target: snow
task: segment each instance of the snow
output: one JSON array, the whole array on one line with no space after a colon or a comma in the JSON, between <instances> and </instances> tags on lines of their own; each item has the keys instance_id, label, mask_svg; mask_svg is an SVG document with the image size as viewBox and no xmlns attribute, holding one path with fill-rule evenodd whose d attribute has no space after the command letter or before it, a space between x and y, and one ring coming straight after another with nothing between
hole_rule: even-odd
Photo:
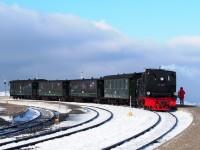
<instances>
[{"instance_id":1,"label":"snow","mask_svg":"<svg viewBox=\"0 0 200 150\"><path fill-rule=\"evenodd\" d=\"M5 110L5 108L1 107L0 108L0 112Z\"/></svg>"},{"instance_id":2,"label":"snow","mask_svg":"<svg viewBox=\"0 0 200 150\"><path fill-rule=\"evenodd\" d=\"M82 114L69 114L69 115L66 119L66 121L62 121L62 122L58 124L54 124L52 127L52 129L61 127L65 127L72 126L78 124L79 124L88 120L92 118L96 115L95 113L86 109L84 110L87 110L87 114L86 112Z\"/></svg>"},{"instance_id":3,"label":"snow","mask_svg":"<svg viewBox=\"0 0 200 150\"><path fill-rule=\"evenodd\" d=\"M131 109L134 115L132 117L127 115L130 110L130 108L115 106L102 106L114 112L114 119L110 122L100 127L87 131L75 134L71 136L58 139L51 141L49 141L35 145L40 149L61 149L66 148L64 149L83 150L90 149L92 150L97 149L101 149L134 135L145 129L156 121L157 117L156 115L151 112L146 111L139 109ZM181 120L178 126L179 126L175 131L173 135L163 139L160 144L171 138L179 133L183 130L191 123L192 119L191 115L185 112L183 113L178 111L176 114L179 120ZM164 122L173 122L173 120L166 116L165 120ZM117 147L116 149L123 149L127 150L133 147L122 147L121 148ZM166 128L165 123L164 123L159 127L159 129L157 130L164 128ZM144 140L138 140L138 144L142 144ZM151 139L152 133L151 136L146 137L146 140ZM65 147L62 147L63 144L65 144ZM134 141L130 141L129 144L133 142Z\"/></svg>"},{"instance_id":4,"label":"snow","mask_svg":"<svg viewBox=\"0 0 200 150\"><path fill-rule=\"evenodd\" d=\"M0 118L1 118L6 121L8 122L12 122L13 119L12 116L0 116Z\"/></svg>"},{"instance_id":5,"label":"snow","mask_svg":"<svg viewBox=\"0 0 200 150\"><path fill-rule=\"evenodd\" d=\"M36 118L40 116L40 112L39 111L32 108L28 108L28 110L24 113L13 118L13 123L20 122L25 122L36 119Z\"/></svg>"},{"instance_id":6,"label":"snow","mask_svg":"<svg viewBox=\"0 0 200 150\"><path fill-rule=\"evenodd\" d=\"M158 116L153 112L140 109L126 107L120 106L104 105L96 104L84 104L84 105L89 106L95 106L107 109L113 112L114 115L111 121L96 128L91 129L83 132L78 133L65 137L48 141L31 146L33 148L45 150L63 149L76 150L90 150L101 149L128 138L140 132L154 124L158 120ZM128 142L123 144L115 149L125 150L134 149L139 145L141 145L162 133L163 130L168 130L173 124L175 120L169 114L164 112L158 113L162 116L163 122L153 130L153 129L138 138L131 140ZM172 113L177 116L179 121L176 128L169 133L156 143L146 149L153 149L163 143L167 141L175 136L179 134L190 125L193 119L192 115L188 112L182 110L178 110ZM53 128L68 126L76 124L83 122L87 120L95 115L95 113L89 110L87 113L75 115L75 114L70 115L68 120L65 121L60 124L53 126ZM52 135L41 137L37 139L32 139L29 141L34 141L45 138L75 131L98 123L108 118L110 114L97 108L100 114L98 118L91 122L75 128L70 129L66 131L61 131ZM27 104L45 108L52 109L60 110L56 104L51 104L43 102L23 101L24 102L15 101L15 103L19 103L23 105ZM60 106L59 107L66 111L67 108ZM83 105L78 103L68 103L71 104ZM14 146L21 143L13 143ZM133 115L131 117L130 113L131 111ZM7 148L6 146L1 148ZM26 141L22 143L29 142Z\"/></svg>"},{"instance_id":7,"label":"snow","mask_svg":"<svg viewBox=\"0 0 200 150\"><path fill-rule=\"evenodd\" d=\"M171 132L165 136L165 137L158 141L158 143L154 144L150 147L147 149L155 149L153 148L157 147L163 143L178 135L179 134L192 123L193 119L193 118L192 114L189 113L181 110L179 111L177 111L172 114L176 115L178 118L178 122L177 127L172 131L174 132Z\"/></svg>"},{"instance_id":8,"label":"snow","mask_svg":"<svg viewBox=\"0 0 200 150\"><path fill-rule=\"evenodd\" d=\"M46 101L30 100L12 100L8 101L9 103L21 105L31 106L43 108L49 109L57 111L61 113L69 113L71 110L68 106L59 104L47 103Z\"/></svg>"},{"instance_id":9,"label":"snow","mask_svg":"<svg viewBox=\"0 0 200 150\"><path fill-rule=\"evenodd\" d=\"M96 128L83 132L59 139L42 143L35 146L40 148L41 149L63 149L60 144L65 142L65 149L74 149L72 150L81 149L92 149L90 150L97 149L101 149L105 147L109 146L114 143L116 143L139 132L155 123L157 121L158 117L158 116L151 112L138 109L130 109L126 107L116 106L112 106L104 105L103 108L108 109L114 113L114 117L111 122L106 123L106 124ZM128 115L129 111L132 111L133 115L132 117ZM106 115L101 115L102 119L104 119ZM102 107L102 104L98 106ZM81 139L86 139L84 140L79 140ZM148 124L146 123L148 120ZM97 106L99 105L94 105Z\"/></svg>"},{"instance_id":10,"label":"snow","mask_svg":"<svg viewBox=\"0 0 200 150\"><path fill-rule=\"evenodd\" d=\"M130 147L134 149L141 149L139 148L146 144L150 143L152 140L157 138L164 133L173 127L173 126L175 122L176 121L174 117L172 117L169 113L163 112L159 112L159 116L160 114L162 121L161 119L161 123L159 123L157 127L142 135L140 137L133 140L130 140L132 141L126 143L121 146L120 146L115 149L123 149L128 150Z\"/></svg>"}]
</instances>

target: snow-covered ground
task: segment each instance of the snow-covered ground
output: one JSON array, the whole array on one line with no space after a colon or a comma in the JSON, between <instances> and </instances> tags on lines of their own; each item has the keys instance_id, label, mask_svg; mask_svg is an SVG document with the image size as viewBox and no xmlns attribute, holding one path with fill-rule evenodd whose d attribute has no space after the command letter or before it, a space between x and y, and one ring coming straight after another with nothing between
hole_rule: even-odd
<instances>
[{"instance_id":1,"label":"snow-covered ground","mask_svg":"<svg viewBox=\"0 0 200 150\"><path fill-rule=\"evenodd\" d=\"M61 113L67 113L71 111L68 106L59 104L47 103L44 101L39 101L35 100L37 101L31 100L20 100L4 101L3 100L0 102L9 102L7 103L22 105L31 106L43 108L49 109L57 111Z\"/></svg>"},{"instance_id":2,"label":"snow-covered ground","mask_svg":"<svg viewBox=\"0 0 200 150\"><path fill-rule=\"evenodd\" d=\"M99 127L95 128L82 132L74 134L73 135L40 143L32 147L32 148L48 150L54 149L63 150L61 149L78 150L88 150L101 149L123 140L128 138L142 131L150 126L156 122L158 118L158 116L152 112L139 109L119 106L105 105L93 104L83 104L90 106L96 106L107 109L113 112L114 115L111 121ZM165 142L178 134L188 127L192 121L192 117L190 113L179 110L173 113L178 117L178 122L179 120L177 127L173 131L168 134L157 143L147 149L152 149ZM88 118L92 116L91 112L83 115L79 115L75 116L74 115L75 119L71 118L68 123L73 125L76 121L85 120L82 117ZM132 140L114 149L123 149L125 150L134 149L133 145L135 144L136 140ZM165 123L174 121L164 113L162 113L164 117ZM105 119L109 116L105 113L101 112L100 117L96 121ZM89 126L96 122L94 121L83 126ZM165 128L165 124L163 122L159 128ZM143 143L144 139L136 141L140 144ZM66 122L59 125L63 126L67 125L67 120ZM62 134L66 131L62 131L56 134ZM43 101L42 104L44 108L45 103ZM148 135L146 140L152 136ZM29 104L31 105L32 102L28 101ZM74 104L80 105L77 103L69 103ZM129 115L131 111L133 115ZM159 134L159 132L155 132L155 134ZM49 104L45 107L48 108ZM57 108L56 104L54 107ZM52 110L54 108L51 106ZM73 123L71 122L73 119Z\"/></svg>"},{"instance_id":3,"label":"snow-covered ground","mask_svg":"<svg viewBox=\"0 0 200 150\"><path fill-rule=\"evenodd\" d=\"M97 115L96 114L96 113L93 112L89 110L85 109L84 108L85 112L84 110L85 113L81 114L69 114L69 115L66 119L66 121L63 121L58 124L54 124L51 128L52 129L63 127L67 127L82 123L89 120Z\"/></svg>"},{"instance_id":4,"label":"snow-covered ground","mask_svg":"<svg viewBox=\"0 0 200 150\"><path fill-rule=\"evenodd\" d=\"M177 111L172 114L176 115L178 118L178 122L177 126L173 131L173 132L168 133L165 137L158 141L158 143L156 143L149 147L149 149L155 149L153 148L157 147L163 143L174 137L180 133L191 124L193 120L193 116L189 113L181 110L179 111Z\"/></svg>"},{"instance_id":5,"label":"snow-covered ground","mask_svg":"<svg viewBox=\"0 0 200 150\"><path fill-rule=\"evenodd\" d=\"M66 137L59 139L54 140L53 143L50 141L46 142L36 145L40 149L49 149L47 145L51 144L50 145L51 149L63 149L63 148L67 149L80 150L84 150L90 149L92 150L97 149L101 149L110 145L116 143L141 131L145 128L149 127L157 121L158 117L158 116L151 112L145 111L138 109L130 109L126 107L104 105L103 108L108 109L114 113L114 118L109 122L97 128L92 129L87 131L75 134L68 137ZM65 147L61 147L60 143L65 143ZM131 110L133 114L133 116L128 115ZM102 107L102 105L96 105L94 106L98 106ZM102 118L107 117L105 116L101 116ZM136 126L137 130L133 128L135 128ZM148 119L148 123L146 123L147 121ZM94 104L89 104L92 105Z\"/></svg>"},{"instance_id":6,"label":"snow-covered ground","mask_svg":"<svg viewBox=\"0 0 200 150\"><path fill-rule=\"evenodd\" d=\"M5 108L1 107L0 108L0 112L5 110Z\"/></svg>"},{"instance_id":7,"label":"snow-covered ground","mask_svg":"<svg viewBox=\"0 0 200 150\"><path fill-rule=\"evenodd\" d=\"M130 108L118 106L113 106L101 105L99 106L111 110L114 114L114 119L110 122L100 127L87 131L75 134L71 136L42 143L35 145L40 149L64 149L62 148L76 150L101 149L111 145L124 139L128 138L145 129L156 121L157 116L151 112L139 109L132 108L131 111ZM192 121L192 117L189 113L176 111L175 113L179 119L179 123L177 128L170 134L161 140L160 143L149 149L155 148L154 147L159 145L173 137L185 129ZM136 141L131 140L124 146L118 147L115 149L123 149L128 150L133 148L131 145ZM133 112L133 116L128 115L129 111ZM165 128L165 123L163 123L161 128ZM166 121L170 122L173 120L167 120L170 118L167 118ZM65 144L65 147L62 147L62 144ZM91 104L96 106L98 104ZM138 140L142 143L144 141ZM151 136L148 137L151 138Z\"/></svg>"}]
</instances>

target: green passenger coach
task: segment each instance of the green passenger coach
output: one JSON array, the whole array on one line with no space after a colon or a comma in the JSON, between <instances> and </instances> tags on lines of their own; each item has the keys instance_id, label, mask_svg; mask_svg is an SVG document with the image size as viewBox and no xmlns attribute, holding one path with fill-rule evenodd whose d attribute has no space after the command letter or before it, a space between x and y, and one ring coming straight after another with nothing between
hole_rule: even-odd
<instances>
[{"instance_id":1,"label":"green passenger coach","mask_svg":"<svg viewBox=\"0 0 200 150\"><path fill-rule=\"evenodd\" d=\"M136 104L136 97L137 93L136 89L137 83L137 79L141 77L141 73L132 73L130 74L124 74L105 76L104 79L104 98L112 99L112 102L114 98L116 100L113 102L120 103L118 104L123 103L123 104L125 103L129 104L131 99L132 106Z\"/></svg>"}]
</instances>

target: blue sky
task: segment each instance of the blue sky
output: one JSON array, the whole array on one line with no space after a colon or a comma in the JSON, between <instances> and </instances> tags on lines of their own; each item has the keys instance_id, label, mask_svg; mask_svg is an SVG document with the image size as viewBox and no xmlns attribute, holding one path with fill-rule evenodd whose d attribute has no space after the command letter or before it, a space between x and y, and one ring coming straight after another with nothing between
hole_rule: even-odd
<instances>
[{"instance_id":1,"label":"blue sky","mask_svg":"<svg viewBox=\"0 0 200 150\"><path fill-rule=\"evenodd\" d=\"M1 70L0 75L0 83L5 80L26 79L36 77L50 79L66 79L79 78L81 73L84 72L84 77L97 77L112 74L135 72L144 71L144 68L157 68L160 66L177 72L177 89L181 86L185 87L187 101L194 103L200 103L199 85L200 67L199 68L200 60L200 11L199 7L200 2L196 1L172 0L163 1L157 0L126 0L122 1L112 0L70 0L43 0L39 1L33 0L0 0L0 65ZM0 90L3 90L3 84L0 85Z\"/></svg>"},{"instance_id":2,"label":"blue sky","mask_svg":"<svg viewBox=\"0 0 200 150\"><path fill-rule=\"evenodd\" d=\"M191 36L200 34L200 21L199 17L200 13L199 7L200 5L200 1L196 0L189 1L187 0L169 0L165 1L157 0L56 0L44 0L40 1L32 0L3 0L4 3L11 4L16 4L25 8L35 10L42 12L51 13L58 13L56 12L71 14L79 16L86 19L93 20L103 20L110 24L114 27L118 29L125 34L134 38L141 39L151 39L157 41L162 42L176 36L190 35Z\"/></svg>"}]
</instances>

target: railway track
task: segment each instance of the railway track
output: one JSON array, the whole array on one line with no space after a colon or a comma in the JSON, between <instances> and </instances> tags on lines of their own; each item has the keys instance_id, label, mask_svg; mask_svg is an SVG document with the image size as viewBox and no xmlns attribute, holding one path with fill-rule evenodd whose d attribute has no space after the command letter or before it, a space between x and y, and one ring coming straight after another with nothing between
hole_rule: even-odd
<instances>
[{"instance_id":1,"label":"railway track","mask_svg":"<svg viewBox=\"0 0 200 150\"><path fill-rule=\"evenodd\" d=\"M158 117L157 121L155 121L155 123L146 129L132 136L117 143L111 145L107 147L103 148L103 150L109 150L121 145L124 144L124 143L129 141L142 135L154 128L160 123L161 119L160 115L158 113L154 112Z\"/></svg>"},{"instance_id":2,"label":"railway track","mask_svg":"<svg viewBox=\"0 0 200 150\"><path fill-rule=\"evenodd\" d=\"M52 111L40 108L32 107L30 108L36 110L41 114L39 116L31 120L27 121L23 123L15 124L15 125L4 128L3 127L0 131L0 136L1 138L5 137L7 138L11 136L13 137L14 136L18 135L19 133L21 134L28 131L35 130L36 128L40 128L44 125L50 124L55 115ZM1 143L0 143L1 146L3 144Z\"/></svg>"},{"instance_id":3,"label":"railway track","mask_svg":"<svg viewBox=\"0 0 200 150\"><path fill-rule=\"evenodd\" d=\"M157 115L159 116L159 120L152 126L137 134L132 136L132 137L126 139L114 144L109 146L105 148L102 149L107 150L114 148L119 149L125 149L129 148L139 150L147 148L151 145L157 142L158 142L158 140L162 138L167 134L173 130L177 125L178 121L177 117L173 114L169 112L170 113L164 113L158 112ZM173 122L167 123L170 121L166 121L171 117L173 118ZM164 127L165 125L165 129Z\"/></svg>"},{"instance_id":4,"label":"railway track","mask_svg":"<svg viewBox=\"0 0 200 150\"><path fill-rule=\"evenodd\" d=\"M20 132L28 128L26 127L31 125L30 124L34 122L40 118L42 117L42 113L36 109L32 108L28 108L26 112L24 113L27 113L29 111L38 111L36 112L40 114L36 117L30 120L22 122L14 123L14 124L0 129L0 136L1 138L5 136L14 134L15 133Z\"/></svg>"},{"instance_id":5,"label":"railway track","mask_svg":"<svg viewBox=\"0 0 200 150\"><path fill-rule=\"evenodd\" d=\"M21 137L14 140L4 141L6 142L0 142L0 146L2 146L13 143L16 143L32 139L40 137L49 135L55 133L62 131L64 131L72 128L77 127L90 122L97 118L99 115L100 114L96 111L92 109L88 108L87 109L91 111L94 111L92 112L96 114L89 119L80 123L70 126L66 127L61 127L57 129L51 130L49 132L49 130L42 132L39 133L35 135L30 135L27 137Z\"/></svg>"},{"instance_id":6,"label":"railway track","mask_svg":"<svg viewBox=\"0 0 200 150\"><path fill-rule=\"evenodd\" d=\"M31 122L40 117L41 113L39 112L40 113L37 117L27 121L15 123L13 123L10 125L3 127L0 128L0 133L8 129L17 128L18 126L27 124ZM24 113L28 113L26 112L30 110L30 108L27 108L25 112L22 114L20 115L26 114Z\"/></svg>"},{"instance_id":7,"label":"railway track","mask_svg":"<svg viewBox=\"0 0 200 150\"><path fill-rule=\"evenodd\" d=\"M161 139L170 132L177 126L178 120L178 119L174 114L170 113L169 113L174 119L174 121L172 125L171 124L171 128L170 126L169 129L164 132L159 136L153 139L151 139L153 140L143 145L136 149L140 150L143 149L144 149L153 144L157 142L158 142L159 139Z\"/></svg>"},{"instance_id":8,"label":"railway track","mask_svg":"<svg viewBox=\"0 0 200 150\"><path fill-rule=\"evenodd\" d=\"M113 117L113 113L110 111L106 109L98 107L91 106L86 108L90 110L96 112L96 115L92 118L88 120L78 124L72 126L59 128L53 131L48 131L48 132L33 136L20 139L12 141L10 141L6 143L5 142L0 144L1 147L0 148L3 149L18 149L29 146L37 144L43 142L51 140L58 138L63 138L61 137L69 136L73 134L81 132L98 127L110 121ZM99 116L100 116L103 114L105 115L105 111L107 114L107 118L103 120L98 121ZM96 120L96 123L94 123L95 121L93 120ZM104 113L102 113L103 111ZM60 132L61 131L63 132Z\"/></svg>"}]
</instances>

